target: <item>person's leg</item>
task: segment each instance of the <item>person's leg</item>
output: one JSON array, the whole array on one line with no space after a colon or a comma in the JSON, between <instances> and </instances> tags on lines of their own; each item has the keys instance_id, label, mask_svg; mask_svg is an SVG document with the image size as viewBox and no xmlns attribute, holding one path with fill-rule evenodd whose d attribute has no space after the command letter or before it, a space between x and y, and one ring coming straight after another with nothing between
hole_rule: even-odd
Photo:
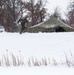
<instances>
[{"instance_id":1,"label":"person's leg","mask_svg":"<svg viewBox=\"0 0 74 75\"><path fill-rule=\"evenodd\" d=\"M25 26L23 24L21 28L20 35L23 31L24 33Z\"/></svg>"},{"instance_id":2,"label":"person's leg","mask_svg":"<svg viewBox=\"0 0 74 75\"><path fill-rule=\"evenodd\" d=\"M23 26L21 26L20 34L22 34L23 30Z\"/></svg>"}]
</instances>

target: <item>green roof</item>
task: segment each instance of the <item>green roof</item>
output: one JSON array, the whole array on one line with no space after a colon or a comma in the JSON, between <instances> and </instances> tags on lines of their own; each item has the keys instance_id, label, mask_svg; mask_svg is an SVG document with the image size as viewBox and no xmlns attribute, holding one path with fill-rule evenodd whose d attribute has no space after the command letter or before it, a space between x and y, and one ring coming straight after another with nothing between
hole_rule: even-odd
<instances>
[{"instance_id":1,"label":"green roof","mask_svg":"<svg viewBox=\"0 0 74 75\"><path fill-rule=\"evenodd\" d=\"M49 31L47 32L53 31L54 28L58 26L62 27L66 29L66 31L71 31L72 30L73 32L74 29L70 26L64 23L60 20L58 20L58 19L54 17L50 17L50 19L46 20L46 21L36 25L30 27L30 30L37 31L37 32L42 31Z\"/></svg>"}]
</instances>

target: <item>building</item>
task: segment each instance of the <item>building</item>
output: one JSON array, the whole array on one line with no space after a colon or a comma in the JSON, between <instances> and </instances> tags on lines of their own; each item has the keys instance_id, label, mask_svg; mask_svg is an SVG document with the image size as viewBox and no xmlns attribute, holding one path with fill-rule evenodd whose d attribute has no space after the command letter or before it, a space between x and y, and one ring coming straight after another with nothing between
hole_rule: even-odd
<instances>
[{"instance_id":1,"label":"building","mask_svg":"<svg viewBox=\"0 0 74 75\"><path fill-rule=\"evenodd\" d=\"M50 19L46 20L46 21L36 25L30 27L28 31L29 32L69 32L74 31L74 28L64 23L60 20L58 20L58 19L54 17L50 17Z\"/></svg>"}]
</instances>

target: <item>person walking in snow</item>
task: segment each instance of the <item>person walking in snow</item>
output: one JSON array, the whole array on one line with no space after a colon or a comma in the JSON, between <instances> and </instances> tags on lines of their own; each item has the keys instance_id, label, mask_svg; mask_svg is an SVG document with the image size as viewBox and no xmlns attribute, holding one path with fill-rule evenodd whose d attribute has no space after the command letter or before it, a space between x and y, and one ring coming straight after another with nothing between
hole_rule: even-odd
<instances>
[{"instance_id":1,"label":"person walking in snow","mask_svg":"<svg viewBox=\"0 0 74 75\"><path fill-rule=\"evenodd\" d=\"M28 22L27 17L23 17L25 18L21 18L18 20L18 24L20 21L21 24L21 28L20 33L21 35L22 31L23 33L26 28L26 24L28 24Z\"/></svg>"}]
</instances>

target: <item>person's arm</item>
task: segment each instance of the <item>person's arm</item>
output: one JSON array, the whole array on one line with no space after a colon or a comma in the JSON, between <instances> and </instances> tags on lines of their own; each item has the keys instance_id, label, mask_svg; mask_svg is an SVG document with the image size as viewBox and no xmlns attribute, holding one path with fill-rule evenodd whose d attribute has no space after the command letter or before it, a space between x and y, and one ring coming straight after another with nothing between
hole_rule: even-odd
<instances>
[{"instance_id":1,"label":"person's arm","mask_svg":"<svg viewBox=\"0 0 74 75\"><path fill-rule=\"evenodd\" d=\"M23 19L20 18L17 23L18 23Z\"/></svg>"}]
</instances>

